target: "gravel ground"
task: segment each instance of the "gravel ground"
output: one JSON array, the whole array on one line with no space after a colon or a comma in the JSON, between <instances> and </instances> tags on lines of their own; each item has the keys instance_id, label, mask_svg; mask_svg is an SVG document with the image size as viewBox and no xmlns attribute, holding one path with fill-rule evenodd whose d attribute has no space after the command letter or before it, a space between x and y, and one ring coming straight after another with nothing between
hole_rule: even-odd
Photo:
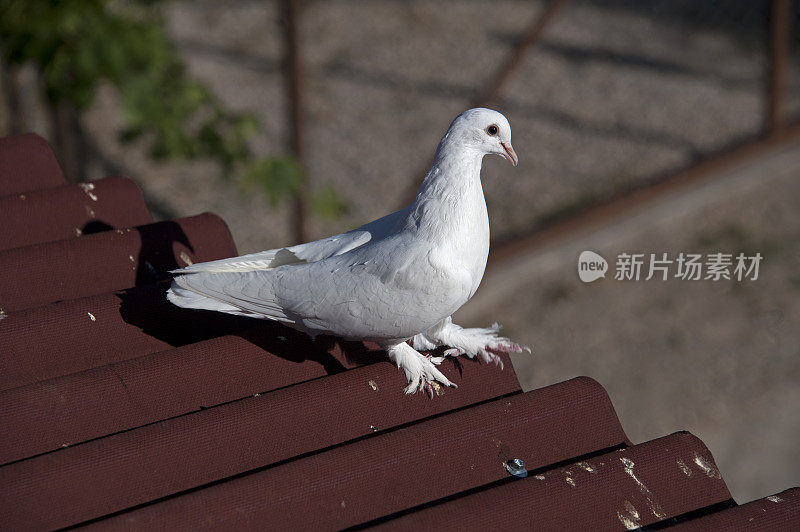
<instances>
[{"instance_id":1,"label":"gravel ground","mask_svg":"<svg viewBox=\"0 0 800 532\"><path fill-rule=\"evenodd\" d=\"M797 447L800 436L800 303L800 145L745 166L710 185L666 199L629 218L605 226L589 228L584 235L532 252L527 256L489 272L475 298L455 316L464 325L485 325L495 319L505 326L504 333L533 347L534 355L514 356L514 366L525 389L533 389L580 375L590 375L607 388L630 440L640 442L682 429L692 431L709 446L736 500L743 502L775 493L800 483ZM667 253L673 258L679 253L761 253L763 257L757 281L666 280L615 281L615 258L621 253ZM589 248L609 260L610 270L606 278L584 285L576 275L578 255Z\"/></svg>"}]
</instances>

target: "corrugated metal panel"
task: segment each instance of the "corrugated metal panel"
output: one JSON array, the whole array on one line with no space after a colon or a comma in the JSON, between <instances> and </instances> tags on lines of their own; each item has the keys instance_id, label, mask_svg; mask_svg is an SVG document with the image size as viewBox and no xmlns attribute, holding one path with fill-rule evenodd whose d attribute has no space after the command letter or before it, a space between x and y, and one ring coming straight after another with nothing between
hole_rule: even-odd
<instances>
[{"instance_id":1,"label":"corrugated metal panel","mask_svg":"<svg viewBox=\"0 0 800 532\"><path fill-rule=\"evenodd\" d=\"M176 527L195 528L206 526L228 529L252 528L263 522L280 529L336 529L350 526L504 479L508 476L503 464L508 458L519 457L535 468L624 444L626 439L605 391L593 380L581 378L531 392L497 400L342 446L263 470L153 505L98 523L101 529L126 529L170 530ZM346 409L332 419L317 421L327 426L345 422L349 417ZM401 410L411 408L418 396L402 403L394 402L383 407ZM297 441L301 441L312 427L296 426ZM448 392L448 396L460 394L460 389Z\"/></svg>"},{"instance_id":2,"label":"corrugated metal panel","mask_svg":"<svg viewBox=\"0 0 800 532\"><path fill-rule=\"evenodd\" d=\"M0 235L0 250L71 238L78 235L95 233L107 230L131 227L152 223L152 218L145 205L141 192L132 180L122 177L111 177L87 183L83 183L0 197L0 227L4 228Z\"/></svg>"},{"instance_id":3,"label":"corrugated metal panel","mask_svg":"<svg viewBox=\"0 0 800 532\"><path fill-rule=\"evenodd\" d=\"M0 306L6 313L45 304L64 299L72 299L145 284L164 278L168 270L184 266L188 263L226 258L235 254L235 248L225 223L215 215L204 214L187 218L130 228L120 229L69 239L0 251L0 269L4 274L0 279Z\"/></svg>"},{"instance_id":4,"label":"corrugated metal panel","mask_svg":"<svg viewBox=\"0 0 800 532\"><path fill-rule=\"evenodd\" d=\"M0 440L0 464L55 450L66 444L85 441L191 412L258 393L262 393L356 367L356 363L386 360L382 352L366 351L359 361L352 361L319 345L310 344L303 360L279 346L270 347L263 339L287 336L293 338L294 333L281 326L266 323L239 336L230 335L66 375L0 392L0 426L13 426L18 428ZM515 382L508 373L505 378ZM274 356L266 355L265 348Z\"/></svg>"},{"instance_id":5,"label":"corrugated metal panel","mask_svg":"<svg viewBox=\"0 0 800 532\"><path fill-rule=\"evenodd\" d=\"M800 488L791 488L780 493L720 512L709 514L693 520L680 523L673 529L682 532L696 531L700 532L712 530L717 531L742 530L759 531L773 530L777 531L781 530L785 531L796 530L800 529Z\"/></svg>"},{"instance_id":6,"label":"corrugated metal panel","mask_svg":"<svg viewBox=\"0 0 800 532\"><path fill-rule=\"evenodd\" d=\"M507 356L505 371L469 360L448 360L441 369L460 386L433 398L403 395L404 378L376 346L321 337L315 340L276 324L175 307L165 299L164 269L236 254L226 225L212 214L77 237L68 232L87 220L77 209L79 188L66 186L49 149L38 136L0 140L0 190L27 196L0 198L11 210L0 213L7 242L34 244L0 251L0 308L0 409L0 529L47 529L76 525L105 529L273 529L366 527L403 528L415 527L624 529L640 526L737 529L751 527L800 528L800 498L795 490L736 508L707 449L693 436L682 433L630 447L604 389L591 379L581 378L522 394ZM96 202L107 201L109 226L142 215L141 195L130 189L130 181L106 180ZM526 479L511 478L504 465L509 458L523 458L532 472ZM57 210L62 201L65 213L43 220L45 210Z\"/></svg>"},{"instance_id":7,"label":"corrugated metal panel","mask_svg":"<svg viewBox=\"0 0 800 532\"><path fill-rule=\"evenodd\" d=\"M216 313L191 311L177 307L167 301L165 294L168 284L163 282L119 292L75 299L9 313L3 320L0 329L0 390L20 386L109 364L239 331L252 326L254 322Z\"/></svg>"},{"instance_id":8,"label":"corrugated metal panel","mask_svg":"<svg viewBox=\"0 0 800 532\"><path fill-rule=\"evenodd\" d=\"M417 512L383 520L378 528L391 530L434 529L458 522L470 529L603 530L638 527L659 522L670 516L678 516L697 509L715 505L732 505L731 496L708 450L698 438L686 433L677 433L670 436L600 455L561 467L540 472L533 471L524 479L510 479L501 485L438 504L431 505Z\"/></svg>"},{"instance_id":9,"label":"corrugated metal panel","mask_svg":"<svg viewBox=\"0 0 800 532\"><path fill-rule=\"evenodd\" d=\"M25 135L0 139L0 196L22 193L64 185L66 181L51 147L42 137L32 133Z\"/></svg>"},{"instance_id":10,"label":"corrugated metal panel","mask_svg":"<svg viewBox=\"0 0 800 532\"><path fill-rule=\"evenodd\" d=\"M494 397L498 394L516 392L520 389L512 371L495 371L489 375L479 370L477 363L465 364L460 382L468 389L461 393L447 393L433 401L421 396L403 398L403 376L388 361L207 409L5 466L0 469L0 505L11 510L4 517L13 528L28 524L40 528L57 528L123 509L257 468L263 467L371 434L374 426L382 430ZM50 501L48 512L31 519L43 499ZM451 365L444 370L453 378L458 371ZM394 408L400 399L406 399L403 409Z\"/></svg>"}]
</instances>

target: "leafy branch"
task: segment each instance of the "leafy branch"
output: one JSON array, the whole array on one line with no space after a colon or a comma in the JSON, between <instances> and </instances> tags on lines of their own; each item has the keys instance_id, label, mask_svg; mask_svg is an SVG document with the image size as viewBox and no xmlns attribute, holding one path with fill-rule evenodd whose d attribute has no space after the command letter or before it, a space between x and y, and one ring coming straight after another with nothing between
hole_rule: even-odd
<instances>
[{"instance_id":1,"label":"leafy branch","mask_svg":"<svg viewBox=\"0 0 800 532\"><path fill-rule=\"evenodd\" d=\"M211 159L219 162L224 178L238 177L262 191L273 205L298 194L306 177L301 166L289 157L257 158L247 143L260 129L260 122L252 114L232 112L224 108L205 86L190 77L167 35L159 0L6 0L0 8L0 48L7 64L14 65L33 63L39 68L46 98L54 105L70 105L80 113L90 106L99 82L106 81L117 87L121 96L125 128L122 134L123 142L147 137L153 159ZM325 188L311 203L315 213L324 217L335 217L343 213L346 207L333 190Z\"/></svg>"}]
</instances>

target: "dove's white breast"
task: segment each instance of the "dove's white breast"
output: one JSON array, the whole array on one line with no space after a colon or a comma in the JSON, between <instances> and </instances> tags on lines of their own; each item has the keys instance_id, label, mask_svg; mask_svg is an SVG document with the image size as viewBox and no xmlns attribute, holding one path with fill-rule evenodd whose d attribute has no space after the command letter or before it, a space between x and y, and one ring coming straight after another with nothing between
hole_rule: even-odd
<instances>
[{"instance_id":1,"label":"dove's white breast","mask_svg":"<svg viewBox=\"0 0 800 532\"><path fill-rule=\"evenodd\" d=\"M434 262L454 276L461 276L465 270L469 278L462 277L467 295L462 304L474 295L483 277L489 252L490 234L488 214L480 179L480 159L442 160L439 167L433 167L429 175L432 179L425 185L412 208L412 217L416 217L421 235L426 235L433 243Z\"/></svg>"}]
</instances>

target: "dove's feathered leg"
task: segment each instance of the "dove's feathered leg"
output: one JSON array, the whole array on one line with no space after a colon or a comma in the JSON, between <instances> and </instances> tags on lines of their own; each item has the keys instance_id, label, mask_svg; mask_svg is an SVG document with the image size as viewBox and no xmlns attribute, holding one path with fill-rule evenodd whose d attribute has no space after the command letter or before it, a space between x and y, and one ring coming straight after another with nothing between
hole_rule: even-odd
<instances>
[{"instance_id":1,"label":"dove's feathered leg","mask_svg":"<svg viewBox=\"0 0 800 532\"><path fill-rule=\"evenodd\" d=\"M424 391L433 397L432 382L437 381L447 386L458 387L450 381L434 366L441 364L443 357L426 357L405 342L402 343L385 347L391 360L396 363L398 368L403 369L409 384L404 390L406 394L412 394L418 391Z\"/></svg>"},{"instance_id":2,"label":"dove's feathered leg","mask_svg":"<svg viewBox=\"0 0 800 532\"><path fill-rule=\"evenodd\" d=\"M503 368L503 364L497 353L531 351L529 347L515 343L509 339L498 335L500 327L497 323L487 328L464 328L452 322L452 317L449 317L423 333L416 335L413 339L414 349L429 350L441 346L447 346L452 348L444 352L445 356L458 356L464 354L471 358L477 356L486 363L493 362Z\"/></svg>"}]
</instances>

